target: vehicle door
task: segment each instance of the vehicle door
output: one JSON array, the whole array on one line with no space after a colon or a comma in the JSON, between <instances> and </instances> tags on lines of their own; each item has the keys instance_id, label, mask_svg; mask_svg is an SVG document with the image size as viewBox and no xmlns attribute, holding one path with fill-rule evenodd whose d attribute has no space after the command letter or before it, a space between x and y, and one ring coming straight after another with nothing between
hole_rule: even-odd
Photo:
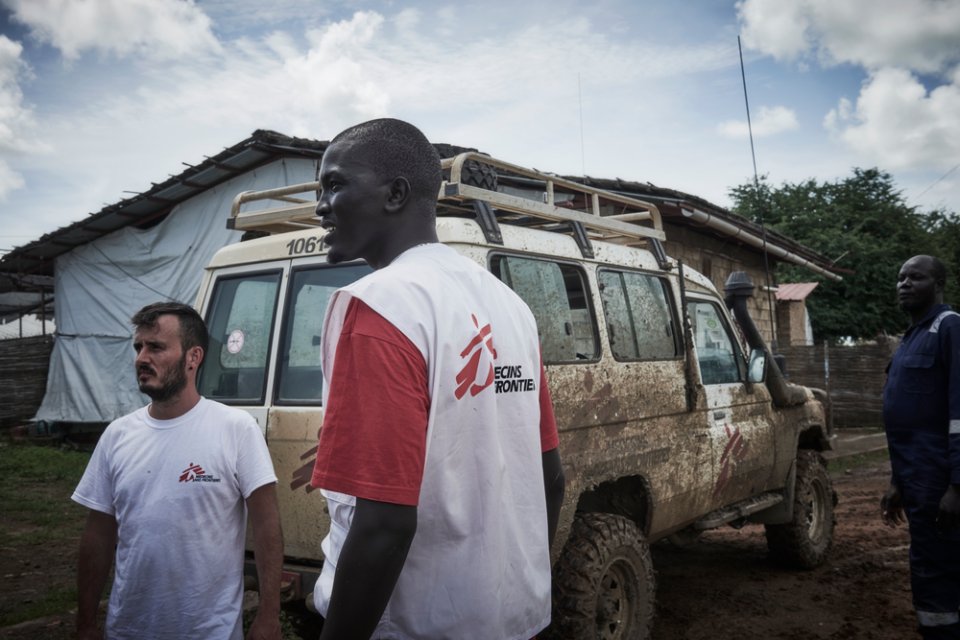
<instances>
[{"instance_id":1,"label":"vehicle door","mask_svg":"<svg viewBox=\"0 0 960 640\"><path fill-rule=\"evenodd\" d=\"M718 300L690 295L687 302L687 309L691 323L696 360L704 392L706 423L709 429L715 473L712 497L715 507L723 506L767 490L770 486L775 455L774 434L768 416L771 406L769 393L763 385L747 383L746 363L729 319Z\"/></svg>"},{"instance_id":2,"label":"vehicle door","mask_svg":"<svg viewBox=\"0 0 960 640\"><path fill-rule=\"evenodd\" d=\"M328 527L323 500L309 486L323 414L321 399L323 384L320 355L321 326L332 292L372 271L366 264L328 265L323 257L258 265L254 272L248 267L225 269L214 275L209 305L205 312L211 336L209 355L200 374L199 388L204 396L245 410L257 417L265 433L278 481L278 498L284 530L285 556L320 560L320 542Z\"/></svg>"},{"instance_id":3,"label":"vehicle door","mask_svg":"<svg viewBox=\"0 0 960 640\"><path fill-rule=\"evenodd\" d=\"M619 395L631 407L630 422L636 426L637 436L633 444L635 451L643 452L633 472L645 476L656 494L657 508L653 514L652 529L667 529L690 513L702 513L709 508L713 471L710 431L705 423L687 410L679 316L669 280L665 275L605 266L598 269L597 277L608 345L619 374Z\"/></svg>"}]
</instances>

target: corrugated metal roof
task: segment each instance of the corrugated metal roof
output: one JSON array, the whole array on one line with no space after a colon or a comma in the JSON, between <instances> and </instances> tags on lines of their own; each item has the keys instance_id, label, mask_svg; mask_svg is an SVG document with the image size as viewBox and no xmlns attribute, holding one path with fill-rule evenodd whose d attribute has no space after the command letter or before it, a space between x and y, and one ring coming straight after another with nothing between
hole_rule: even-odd
<instances>
[{"instance_id":1,"label":"corrugated metal roof","mask_svg":"<svg viewBox=\"0 0 960 640\"><path fill-rule=\"evenodd\" d=\"M156 183L147 191L107 206L83 219L44 235L40 238L25 245L15 248L0 258L0 273L53 275L53 259L86 243L125 227L148 225L167 215L174 206L233 177L284 156L320 158L328 143L314 140L294 138L266 130L257 130L250 137L195 165L161 183Z\"/></svg>"},{"instance_id":2,"label":"corrugated metal roof","mask_svg":"<svg viewBox=\"0 0 960 640\"><path fill-rule=\"evenodd\" d=\"M789 283L777 285L776 298L779 301L802 301L806 299L819 283L815 282L810 282L806 283Z\"/></svg>"},{"instance_id":3,"label":"corrugated metal roof","mask_svg":"<svg viewBox=\"0 0 960 640\"><path fill-rule=\"evenodd\" d=\"M165 217L174 206L240 174L283 157L306 157L319 159L329 142L309 139L294 138L268 130L257 130L250 137L195 165L161 183L154 183L150 190L107 206L83 219L47 234L0 257L0 284L0 292L28 292L47 295L46 304L52 302L52 280L47 284L24 286L24 278L32 276L53 276L55 258L93 240L128 226L148 227ZM592 178L581 176L570 178L576 181L656 202L663 214L682 224L692 224L681 214L684 206L704 209L740 228L756 232L759 225L695 196L645 183ZM771 242L783 246L830 271L841 273L827 258L777 233L765 230ZM435 144L441 157L450 157L468 149L453 145ZM28 310L14 303L13 307L21 313Z\"/></svg>"},{"instance_id":4,"label":"corrugated metal roof","mask_svg":"<svg viewBox=\"0 0 960 640\"><path fill-rule=\"evenodd\" d=\"M712 233L716 236L737 241L737 238L705 228L687 219L683 214L683 209L700 209L715 217L758 237L764 237L772 244L783 248L833 273L852 273L848 270L835 267L828 258L776 231L762 226L738 214L725 209L697 196L658 186L648 182L644 183L623 180L619 178L609 179L570 176L569 179L607 190L624 193L650 201L657 205L664 218L687 225L698 226L698 230L703 233Z\"/></svg>"}]
</instances>

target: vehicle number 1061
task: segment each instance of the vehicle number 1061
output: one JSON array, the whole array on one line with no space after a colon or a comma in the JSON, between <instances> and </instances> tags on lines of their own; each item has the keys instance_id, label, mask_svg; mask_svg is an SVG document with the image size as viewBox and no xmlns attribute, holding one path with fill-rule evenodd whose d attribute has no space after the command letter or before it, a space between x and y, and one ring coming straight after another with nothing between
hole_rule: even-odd
<instances>
[{"instance_id":1,"label":"vehicle number 1061","mask_svg":"<svg viewBox=\"0 0 960 640\"><path fill-rule=\"evenodd\" d=\"M291 241L286 244L288 251L288 255L312 254L318 252L323 248L322 236L320 237L301 237Z\"/></svg>"}]
</instances>

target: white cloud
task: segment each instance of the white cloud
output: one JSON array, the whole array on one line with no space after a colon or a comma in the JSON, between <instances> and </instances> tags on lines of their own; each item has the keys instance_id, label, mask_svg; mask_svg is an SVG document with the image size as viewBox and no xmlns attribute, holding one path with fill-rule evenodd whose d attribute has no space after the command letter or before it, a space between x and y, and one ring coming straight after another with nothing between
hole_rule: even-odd
<instances>
[{"instance_id":1,"label":"white cloud","mask_svg":"<svg viewBox=\"0 0 960 640\"><path fill-rule=\"evenodd\" d=\"M853 153L856 162L914 174L948 170L960 157L960 33L960 2L953 0L741 0L736 4L746 46L780 60L798 62L805 67L812 62L827 67L842 64L863 68L867 76L855 101L841 96L823 119L824 129Z\"/></svg>"},{"instance_id":2,"label":"white cloud","mask_svg":"<svg viewBox=\"0 0 960 640\"><path fill-rule=\"evenodd\" d=\"M703 44L678 52L675 47L613 42L596 33L587 21L563 19L502 32L503 40L495 43L483 38L444 42L429 30L435 27L411 9L389 19L377 12L358 12L349 18L307 31L305 48L289 37L273 33L262 40L243 39L225 45L223 58L173 66L139 89L135 95L113 96L100 105L92 105L90 117L108 116L118 129L126 124L139 129L144 121L158 124L176 121L180 130L195 125L244 128L272 127L294 135L324 137L362 119L414 110L453 123L467 113L490 119L516 116L529 120L532 112L576 109L577 77L581 71L586 85L606 100L605 92L648 80L718 69L731 64L730 45ZM663 108L663 97L638 103L635 108L651 113Z\"/></svg>"},{"instance_id":3,"label":"white cloud","mask_svg":"<svg viewBox=\"0 0 960 640\"><path fill-rule=\"evenodd\" d=\"M11 192L24 186L24 181L22 176L18 173L12 170L5 161L0 160L0 201L5 201Z\"/></svg>"},{"instance_id":4,"label":"white cloud","mask_svg":"<svg viewBox=\"0 0 960 640\"><path fill-rule=\"evenodd\" d=\"M29 110L23 106L23 95L19 83L19 78L25 67L21 58L22 46L17 42L11 40L5 36L0 35L0 151L19 150L22 145L19 135L19 131L30 117Z\"/></svg>"},{"instance_id":5,"label":"white cloud","mask_svg":"<svg viewBox=\"0 0 960 640\"><path fill-rule=\"evenodd\" d=\"M23 96L18 80L26 67L21 59L22 45L0 34L0 201L4 201L10 192L23 186L24 182L22 176L11 168L8 160L9 156L28 149L24 134L32 123L31 110L23 105Z\"/></svg>"},{"instance_id":6,"label":"white cloud","mask_svg":"<svg viewBox=\"0 0 960 640\"><path fill-rule=\"evenodd\" d=\"M759 109L756 117L751 120L754 137L765 137L796 129L799 127L795 111L783 106L768 107L764 106ZM729 138L746 138L750 135L747 120L731 120L720 124L717 129L720 134Z\"/></svg>"},{"instance_id":7,"label":"white cloud","mask_svg":"<svg viewBox=\"0 0 960 640\"><path fill-rule=\"evenodd\" d=\"M844 100L826 116L825 125L865 158L889 169L914 168L949 169L960 157L960 85L956 81L937 87L929 92L913 75L903 69L882 69L873 73L862 89L855 106ZM960 74L959 67L955 74L955 80Z\"/></svg>"},{"instance_id":8,"label":"white cloud","mask_svg":"<svg viewBox=\"0 0 960 640\"><path fill-rule=\"evenodd\" d=\"M692 87L690 77L703 78L735 68L736 47L728 41L701 41L679 49L674 42L624 40L605 33L588 21L556 13L540 21L494 25L469 12L483 9L457 4L446 9L443 18L409 9L391 15L363 11L316 28L276 31L223 41L220 56L188 57L169 65L140 67L136 76L105 78L105 65L82 59L74 65L78 74L95 66L100 79L96 92L87 92L82 105L70 105L71 92L57 88L57 101L45 105L40 133L56 152L41 158L23 158L28 181L56 180L56 193L31 195L32 227L42 224L47 230L120 199L182 170L181 161L196 162L262 128L323 140L361 120L388 115L405 118L422 127L432 140L478 147L520 164L569 173L588 170L595 175L651 180L681 187L655 159L662 149L689 149L698 144L685 112L686 98L665 86ZM577 76L582 77L582 117L588 164L581 161ZM451 37L442 36L452 23L462 28ZM675 133L678 128L692 139L680 143Z\"/></svg>"},{"instance_id":9,"label":"white cloud","mask_svg":"<svg viewBox=\"0 0 960 640\"><path fill-rule=\"evenodd\" d=\"M735 5L743 28L743 39L746 46L782 60L793 60L813 54L822 64L852 63L870 69L892 66L910 69L920 73L935 74L949 70L960 58L960 2L949 0L742 0Z\"/></svg>"},{"instance_id":10,"label":"white cloud","mask_svg":"<svg viewBox=\"0 0 960 640\"><path fill-rule=\"evenodd\" d=\"M810 24L801 2L784 2L777 0L742 0L736 4L737 11L743 26L742 40L747 47L764 52L777 58L791 60L803 54L812 45L808 33Z\"/></svg>"},{"instance_id":11,"label":"white cloud","mask_svg":"<svg viewBox=\"0 0 960 640\"><path fill-rule=\"evenodd\" d=\"M74 60L86 51L91 50L120 57L135 54L154 59L170 59L219 50L219 44L212 32L210 18L191 0L3 0L11 9L15 19L28 27L33 37L60 50L65 59Z\"/></svg>"}]
</instances>

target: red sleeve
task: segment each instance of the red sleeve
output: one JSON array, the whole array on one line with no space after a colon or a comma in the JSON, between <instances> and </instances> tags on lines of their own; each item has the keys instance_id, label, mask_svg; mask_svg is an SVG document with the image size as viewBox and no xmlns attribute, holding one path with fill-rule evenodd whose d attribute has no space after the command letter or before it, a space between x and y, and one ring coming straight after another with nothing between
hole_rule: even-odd
<instances>
[{"instance_id":1,"label":"red sleeve","mask_svg":"<svg viewBox=\"0 0 960 640\"><path fill-rule=\"evenodd\" d=\"M551 398L543 365L541 363L540 396L540 425L541 453L546 452L559 447L559 440L557 427Z\"/></svg>"},{"instance_id":2,"label":"red sleeve","mask_svg":"<svg viewBox=\"0 0 960 640\"><path fill-rule=\"evenodd\" d=\"M428 417L430 405L426 363L420 351L396 328L356 297L349 303L335 355L334 369L311 482L312 486L377 501L413 506L418 503L425 458Z\"/></svg>"}]
</instances>

